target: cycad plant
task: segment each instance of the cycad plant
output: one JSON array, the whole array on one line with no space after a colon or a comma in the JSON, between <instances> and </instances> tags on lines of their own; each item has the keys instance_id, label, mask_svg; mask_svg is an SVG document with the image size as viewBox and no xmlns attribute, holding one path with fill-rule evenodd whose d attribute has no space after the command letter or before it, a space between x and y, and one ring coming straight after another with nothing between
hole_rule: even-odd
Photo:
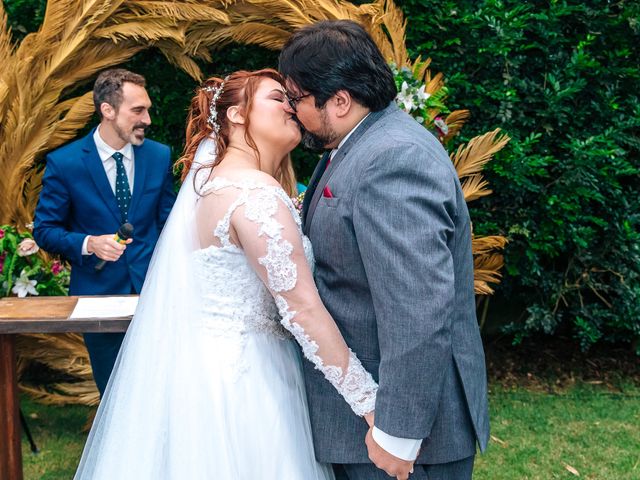
<instances>
[{"instance_id":1,"label":"cycad plant","mask_svg":"<svg viewBox=\"0 0 640 480\"><path fill-rule=\"evenodd\" d=\"M49 0L42 26L37 32L27 35L19 45L13 44L3 6L0 2L0 57L4 60L0 73L0 168L4 173L0 178L0 224L12 224L23 230L31 221L39 193L43 167L43 155L75 137L93 115L92 99L88 84L100 70L122 63L146 48L157 47L170 62L187 72L197 82L203 78L196 60L211 61L215 48L233 42L258 45L279 50L294 29L325 19L351 19L359 22L370 31L384 55L400 69L409 69L413 78L426 84L423 91L435 100L428 104L422 120L427 128L437 127L445 147L451 142L468 116L467 111L455 111L442 118L446 93L442 74L431 76L427 61L410 61L405 45L405 20L400 10L389 0L380 0L359 6L340 0L186 0L182 1L70 0ZM45 401L97 404L98 396L91 381L87 355L79 335L33 335L22 337L19 344L22 367L36 361L79 380L56 384L54 392L35 387L22 386ZM482 166L509 140L495 131L474 139L451 155L462 182L467 202L491 193L481 176ZM476 294L485 295L492 293L489 283L497 283L502 262L500 251L506 241L501 237L474 238Z\"/></svg>"}]
</instances>

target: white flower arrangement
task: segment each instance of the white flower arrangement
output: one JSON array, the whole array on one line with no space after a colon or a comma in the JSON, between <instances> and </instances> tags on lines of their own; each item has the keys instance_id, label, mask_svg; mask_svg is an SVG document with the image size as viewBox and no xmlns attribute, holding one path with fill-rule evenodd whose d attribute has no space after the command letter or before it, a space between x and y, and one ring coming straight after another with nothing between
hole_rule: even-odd
<instances>
[{"instance_id":1,"label":"white flower arrangement","mask_svg":"<svg viewBox=\"0 0 640 480\"><path fill-rule=\"evenodd\" d=\"M405 67L398 69L394 63L390 63L390 67L394 76L398 93L395 99L398 106L426 128L431 129L441 138L447 135L449 129L445 121L442 117L433 115L449 112L443 101L447 94L447 88L443 86L434 94L427 92L427 85L421 80L416 78L413 73L409 68Z\"/></svg>"},{"instance_id":2,"label":"white flower arrangement","mask_svg":"<svg viewBox=\"0 0 640 480\"><path fill-rule=\"evenodd\" d=\"M431 95L425 91L427 85L423 84L417 88L408 84L407 81L403 81L399 92L396 97L396 102L400 108L401 108L410 115L415 111L424 111L427 107L427 101ZM420 123L424 122L424 117L413 117Z\"/></svg>"},{"instance_id":3,"label":"white flower arrangement","mask_svg":"<svg viewBox=\"0 0 640 480\"><path fill-rule=\"evenodd\" d=\"M28 295L32 295L37 296L39 294L35 287L39 283L35 280L30 279L26 271L22 270L20 275L15 281L15 283L11 291L15 294L20 298L26 297Z\"/></svg>"}]
</instances>

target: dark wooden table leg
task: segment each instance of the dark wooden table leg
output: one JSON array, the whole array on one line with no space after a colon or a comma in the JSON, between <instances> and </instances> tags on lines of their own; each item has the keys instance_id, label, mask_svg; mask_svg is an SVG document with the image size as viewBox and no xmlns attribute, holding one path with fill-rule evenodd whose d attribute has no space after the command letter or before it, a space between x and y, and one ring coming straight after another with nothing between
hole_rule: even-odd
<instances>
[{"instance_id":1,"label":"dark wooden table leg","mask_svg":"<svg viewBox=\"0 0 640 480\"><path fill-rule=\"evenodd\" d=\"M15 480L23 480L21 444L21 433L19 417L19 409L16 370L16 356L14 335L8 334L0 334L0 479Z\"/></svg>"}]
</instances>

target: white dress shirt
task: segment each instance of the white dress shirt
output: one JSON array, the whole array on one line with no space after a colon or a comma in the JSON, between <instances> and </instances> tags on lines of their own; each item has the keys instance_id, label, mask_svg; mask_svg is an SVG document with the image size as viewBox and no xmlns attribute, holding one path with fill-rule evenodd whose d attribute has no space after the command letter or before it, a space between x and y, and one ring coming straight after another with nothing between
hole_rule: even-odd
<instances>
[{"instance_id":1,"label":"white dress shirt","mask_svg":"<svg viewBox=\"0 0 640 480\"><path fill-rule=\"evenodd\" d=\"M415 461L423 439L408 439L399 437L395 437L386 433L375 426L373 428L372 435L377 444L390 454L407 461ZM342 139L337 147L330 152L330 160L334 157L337 152L345 143L352 134L369 115L368 114Z\"/></svg>"},{"instance_id":2,"label":"white dress shirt","mask_svg":"<svg viewBox=\"0 0 640 480\"><path fill-rule=\"evenodd\" d=\"M339 145L330 152L330 160L332 160L335 155L340 148L345 144L348 139L353 133L360 125L370 114L367 114L366 116L361 119L358 123L339 143Z\"/></svg>"},{"instance_id":3,"label":"white dress shirt","mask_svg":"<svg viewBox=\"0 0 640 480\"><path fill-rule=\"evenodd\" d=\"M111 189L115 196L115 189L117 173L116 160L112 157L115 152L120 152L123 156L123 163L128 180L131 193L133 193L134 177L134 153L132 145L128 142L122 149L117 150L108 145L102 138L99 133L99 125L93 134L93 138L100 158L106 173ZM89 235L84 238L82 249L82 255L92 255L88 251L87 247Z\"/></svg>"}]
</instances>

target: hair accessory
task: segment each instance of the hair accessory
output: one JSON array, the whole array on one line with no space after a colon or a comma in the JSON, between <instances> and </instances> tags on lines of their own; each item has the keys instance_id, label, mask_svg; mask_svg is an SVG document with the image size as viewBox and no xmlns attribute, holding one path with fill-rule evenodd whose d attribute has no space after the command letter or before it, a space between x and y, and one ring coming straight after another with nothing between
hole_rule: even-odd
<instances>
[{"instance_id":1,"label":"hair accessory","mask_svg":"<svg viewBox=\"0 0 640 480\"><path fill-rule=\"evenodd\" d=\"M203 87L203 90L213 94L209 107L209 115L207 121L212 128L216 134L219 133L220 125L217 119L218 115L217 108L217 102L223 92L224 85L228 77L226 77L219 85L215 86L209 86Z\"/></svg>"}]
</instances>

